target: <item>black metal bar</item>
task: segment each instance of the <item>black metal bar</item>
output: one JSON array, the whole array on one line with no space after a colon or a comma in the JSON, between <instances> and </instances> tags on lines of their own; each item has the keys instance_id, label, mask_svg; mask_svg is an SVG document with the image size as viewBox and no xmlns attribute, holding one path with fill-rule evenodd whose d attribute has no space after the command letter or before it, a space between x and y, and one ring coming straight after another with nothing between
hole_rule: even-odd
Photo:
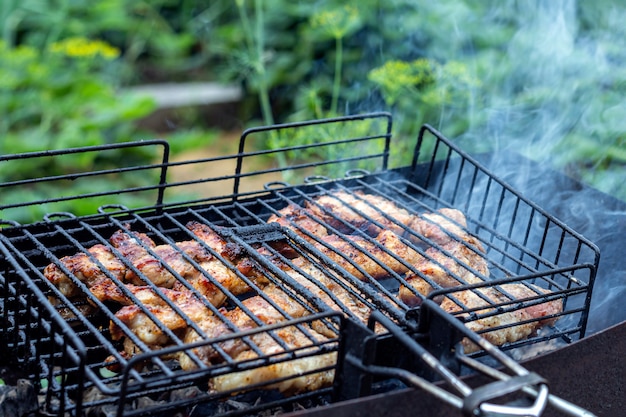
<instances>
[{"instance_id":1,"label":"black metal bar","mask_svg":"<svg viewBox=\"0 0 626 417\"><path fill-rule=\"evenodd\" d=\"M11 181L0 182L0 188L12 188L58 181L74 181L81 178L100 177L111 174L123 174L129 172L135 172L160 169L159 181L158 185L131 187L100 192L93 192L70 196L50 198L34 201L29 200L16 203L0 203L0 210L24 207L47 203L55 203L80 199L84 199L152 190L157 190L157 197L155 203L156 208L163 204L164 190L166 186L167 169L169 162L169 143L164 140L147 140L145 141L128 142L55 150L48 150L18 154L0 155L0 163L5 162L41 158L53 158L59 156L92 153L103 152L121 149L157 146L163 147L161 164L151 164L86 171Z\"/></svg>"},{"instance_id":2,"label":"black metal bar","mask_svg":"<svg viewBox=\"0 0 626 417\"><path fill-rule=\"evenodd\" d=\"M273 133L288 129L295 129L318 125L360 121L368 119L384 119L387 121L386 132L383 136L385 139L385 145L383 153L382 170L388 169L388 163L392 123L391 113L382 112L360 115L355 115L299 122L280 124L269 126L250 128L242 133L239 144L238 156L235 171L235 177L233 189L233 195L236 199L239 194L240 179L242 176L242 170L244 158L250 154L245 152L247 138L252 135L262 132L268 132ZM334 143L344 143L354 141L359 141L381 137L377 135L375 136L364 136L350 140L343 140L339 139ZM317 145L293 146L288 149L293 150L309 148L312 146L323 146L328 144L328 143ZM364 157L358 157L341 159L333 162L353 160L358 160ZM315 165L302 164L302 167L311 166ZM280 171L280 168L275 171Z\"/></svg>"},{"instance_id":3,"label":"black metal bar","mask_svg":"<svg viewBox=\"0 0 626 417\"><path fill-rule=\"evenodd\" d=\"M437 290L428 297L420 295L425 306L423 318L432 327L452 317L428 313L433 297L444 296L454 300L456 291L476 291L486 306L461 306L458 313L477 320L563 298L565 308L550 319L573 317L577 323L568 323L550 333L512 344L506 349L559 337L567 340L584 335L599 256L598 247L518 192L432 128L424 125L419 134L411 166L388 171L392 119L386 112L248 129L241 137L238 155L223 158L237 158L234 174L168 184L166 176L169 167L209 161L170 162L165 142L153 142L166 148L162 164L124 168L116 172L160 168L157 200L155 206L134 210L116 206L103 206L98 215L78 217L65 213L46 214L43 224L20 225L3 220L8 227L0 232L0 246L10 259L0 259L0 285L13 311L3 311L5 321L14 321L26 340L15 342L36 346L38 338L56 337L63 332L78 340L95 340L108 348L123 367L123 375L104 380L95 373L102 360L78 364L79 380L55 385L64 400L74 388L88 385L110 396L121 392L109 384L123 380L122 397L130 400L142 395L158 395L215 376L273 363L251 337L264 332L287 352L290 347L274 332L292 324L305 333L315 347L323 350L307 327L317 312L329 310L322 297L336 304L343 321L356 330L353 335L346 335L343 324L337 369L341 370L335 383L336 399L370 394L372 378L363 374L357 362L376 363L387 346L380 335L364 328L352 311L328 288L302 286L281 268L290 268L312 282L315 278L273 246L277 242L288 244L292 255L319 268L356 302L388 320L399 323L401 338L415 332L415 312L396 297L399 287L411 287L403 272L398 272L378 259L372 259L387 275L376 281L360 264L293 220L288 229L265 224L270 216L281 216L283 206L298 205L309 219L317 222L330 234L342 237L351 248L365 254L367 244L375 247L437 288L437 283L419 270L412 260L405 259L380 244L374 235L318 204L317 198L341 191L366 205L367 210L351 207L349 202L338 199L340 206L363 219L370 228L384 229L389 220L401 230L400 242L427 258L425 248L433 248L450 258L453 253L399 221L394 215L359 197L361 192L387 199L414 216L435 212L440 208L461 208L465 213L469 232L487 249L484 255L448 230L442 231L454 242L487 259L492 276L483 276L469 264L462 269L485 281L474 285L439 261L429 259L458 282L458 287ZM106 245L118 259L122 256L107 240L113 230L132 225L135 229L125 233L147 232L151 237L178 251L183 260L199 270L203 268L180 247L181 238L202 243L184 225L195 220L211 227L224 227L223 237L239 247L257 263L267 279L312 315L293 321L293 317L219 252L203 244L214 258L227 265L254 290L249 294L235 295L216 280L212 282L228 296L228 308L237 308L249 316L256 329L242 331L224 318L225 309L207 305L213 316L221 317L232 333L192 345L185 344L180 334L156 323L174 344L161 350L153 350L127 329L127 337L144 351L130 359L121 357L95 324L48 282L41 271L51 261L69 274L61 256L87 251L95 243ZM251 134L301 128L328 123L353 122L375 118L387 123L383 132L282 149L245 152L246 140ZM250 157L384 139L384 149L369 156L343 155L328 161L301 163L254 172L243 172L243 165ZM240 193L241 179L291 169L324 168L333 164L368 159L380 160L382 172L352 171L344 179L315 174L294 185L282 183L247 193ZM233 179L233 196L169 204L165 200L164 191L177 185ZM210 346L219 351L221 342L242 339L258 358L240 363L221 350L222 364L206 364L192 352L194 347ZM454 325L420 343L438 345L435 350L444 363L450 364L449 347L456 343L463 322L453 319ZM51 329L35 310L50 296L57 296L75 316L80 332L62 319L54 305L44 307L62 331ZM258 294L286 320L269 326L245 307L244 298ZM529 286L534 282L550 292L517 300L502 287L512 283ZM166 353L187 352L199 369L185 374L161 357ZM201 294L150 247L143 248L195 296ZM77 278L73 280L101 310L99 316L118 324L113 309L89 296L89 290ZM93 256L89 257L135 304L139 300ZM139 276L153 291L160 291L130 260L122 260L128 270ZM491 286L509 300L492 301L477 290ZM332 252L365 277L360 280L330 258ZM37 330L30 328L19 314L32 311ZM377 352L369 353L370 341L356 346L345 345L345 340L370 340ZM156 366L151 372L134 368L146 358ZM163 296L163 303L183 318L183 310ZM316 219L307 208L317 207L328 218ZM206 336L200 326L187 318L188 327ZM49 354L36 351L35 360L44 363ZM96 176L109 170L67 175ZM22 288L34 289L33 296L19 293ZM360 380L354 387L345 386L352 383L352 374ZM68 402L59 406L66 411L75 406ZM485 355L493 355L492 347L484 345ZM53 156L64 151L52 151L37 156ZM143 312L155 322L156 318L144 307ZM225 397L207 395L201 401ZM190 400L181 400L175 404L195 404ZM76 407L89 406L77 399ZM47 376L57 372L46 368ZM85 351L97 348L86 344ZM9 333L13 324L4 326Z\"/></svg>"}]
</instances>

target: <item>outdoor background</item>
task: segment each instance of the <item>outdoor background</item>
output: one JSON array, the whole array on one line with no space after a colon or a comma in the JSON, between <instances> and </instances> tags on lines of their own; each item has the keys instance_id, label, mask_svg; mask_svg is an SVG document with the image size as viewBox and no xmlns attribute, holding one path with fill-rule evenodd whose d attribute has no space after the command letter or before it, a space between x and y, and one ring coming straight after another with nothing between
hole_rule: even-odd
<instances>
[{"instance_id":1,"label":"outdoor background","mask_svg":"<svg viewBox=\"0 0 626 417\"><path fill-rule=\"evenodd\" d=\"M0 5L0 155L156 138L168 139L175 157L235 151L239 133L247 127L385 110L394 115L393 146L396 155L408 155L420 125L429 123L470 151L510 148L626 201L626 8L620 1L528 0L437 0L334 1L240 0L3 0ZM141 85L173 83L210 82L241 89L241 98L210 107L190 105L165 110L155 99L132 88ZM44 176L74 169L98 169L116 160L78 158L66 166L29 166L0 168L0 182L31 178L35 169ZM55 195L55 189L31 187L18 192L0 189L2 203L24 197L25 193ZM298 138L274 138L261 146L274 147L297 145ZM154 155L138 153L123 157L151 161ZM29 221L39 213L25 212L23 221ZM91 208L72 207L78 214Z\"/></svg>"}]
</instances>

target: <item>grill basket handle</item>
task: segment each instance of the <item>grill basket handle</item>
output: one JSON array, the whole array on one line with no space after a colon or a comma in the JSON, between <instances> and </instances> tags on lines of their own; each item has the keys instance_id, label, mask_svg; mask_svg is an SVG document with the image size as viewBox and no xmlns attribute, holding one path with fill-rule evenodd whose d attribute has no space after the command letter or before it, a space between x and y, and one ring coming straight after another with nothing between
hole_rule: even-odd
<instances>
[{"instance_id":1,"label":"grill basket handle","mask_svg":"<svg viewBox=\"0 0 626 417\"><path fill-rule=\"evenodd\" d=\"M463 400L463 413L468 416L511 416L540 417L546 406L548 398L548 387L545 380L536 373L530 373L525 375L513 377L506 380L497 381L475 389ZM528 407L509 406L490 403L487 401L517 392L529 386L534 386L536 385L540 386L534 402L532 406Z\"/></svg>"},{"instance_id":2,"label":"grill basket handle","mask_svg":"<svg viewBox=\"0 0 626 417\"><path fill-rule=\"evenodd\" d=\"M418 342L389 318L378 312L372 312L369 327L373 329L374 323L379 323L389 331L395 339L418 357L428 370L442 379L450 389L444 389L441 384L436 384L400 367L367 364L355 357L347 358L352 364L366 372L381 376L397 378L412 386L422 389L461 411L466 417L541 417L548 403L568 415L583 417L594 417L592 413L551 394L544 378L537 374L528 371L493 345L465 327L461 321L441 309L436 303L427 301L422 306L429 320L443 318L445 322L449 323L452 330L460 333L459 337L469 337L489 354L511 371L515 375L510 375L468 357L461 353L455 355L459 364L464 364L496 380L477 388L471 388L424 346ZM532 397L534 402L530 405L497 404L490 401L516 393L523 393L525 398ZM419 327L424 330L423 320ZM440 325L440 320L434 320Z\"/></svg>"}]
</instances>

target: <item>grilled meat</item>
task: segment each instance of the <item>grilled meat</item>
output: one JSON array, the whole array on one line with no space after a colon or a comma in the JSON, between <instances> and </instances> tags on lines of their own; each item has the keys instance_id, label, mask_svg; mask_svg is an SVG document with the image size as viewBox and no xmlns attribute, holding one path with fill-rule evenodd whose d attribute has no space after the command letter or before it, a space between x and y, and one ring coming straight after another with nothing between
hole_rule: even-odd
<instances>
[{"instance_id":1,"label":"grilled meat","mask_svg":"<svg viewBox=\"0 0 626 417\"><path fill-rule=\"evenodd\" d=\"M307 202L306 207L313 215L338 231L347 234L353 234L355 230L360 230L371 236L376 236L383 230L390 230L400 235L404 232L402 225L407 225L411 220L412 216L408 211L401 208L388 199L371 194L366 194L362 192L354 192L336 191L330 194L319 196L312 202Z\"/></svg>"},{"instance_id":2,"label":"grilled meat","mask_svg":"<svg viewBox=\"0 0 626 417\"><path fill-rule=\"evenodd\" d=\"M87 250L87 253L81 253L61 258L60 262L69 273L88 287L104 281L114 285L105 271L115 278L122 280L126 273L126 267L123 263L107 246L100 244L96 244ZM75 282L63 270L58 264L51 263L44 270L44 276L54 285L58 288L63 295L69 298L84 296L83 292Z\"/></svg>"},{"instance_id":3,"label":"grilled meat","mask_svg":"<svg viewBox=\"0 0 626 417\"><path fill-rule=\"evenodd\" d=\"M317 219L313 216L311 212L299 206L291 204L278 211L280 212L277 214L272 214L267 221L269 223L277 223L282 226L293 230L299 235L305 239L310 240L312 235L313 236L321 238L329 234L327 228Z\"/></svg>"},{"instance_id":4,"label":"grilled meat","mask_svg":"<svg viewBox=\"0 0 626 417\"><path fill-rule=\"evenodd\" d=\"M491 343L498 346L524 339L534 334L542 326L553 323L556 316L561 312L563 307L561 299L546 302L542 302L523 308L516 308L513 304L523 301L541 298L547 291L534 285L514 284L506 284L498 287L488 287L478 290L464 290L452 293L444 298L440 306L446 311L466 319L470 318L469 314L461 311L474 310L475 314L488 316L466 322L465 325L473 331L479 334ZM466 354L478 350L477 346L465 338L462 342ZM496 311L492 304L501 304L510 311L500 312Z\"/></svg>"},{"instance_id":5,"label":"grilled meat","mask_svg":"<svg viewBox=\"0 0 626 417\"><path fill-rule=\"evenodd\" d=\"M447 243L471 237L467 230L467 224L466 219L463 213L457 209L441 208L436 211L438 212L424 213L412 217L408 225L410 230L409 236L410 240L417 244L423 244L428 247L432 244L439 245L444 245Z\"/></svg>"},{"instance_id":6,"label":"grilled meat","mask_svg":"<svg viewBox=\"0 0 626 417\"><path fill-rule=\"evenodd\" d=\"M400 207L393 201L383 197L358 191L350 193L341 190L335 192L317 197L311 202L306 203L306 210L318 219L344 234L353 234L357 231L361 231L372 237L378 236L382 231L390 231L400 236L408 234L413 237L413 241L419 244L423 240L437 244L445 244L455 237L465 237L467 226L465 216L458 209L442 208L433 213L414 214ZM319 237L324 235L313 232L314 227L303 225L299 218L296 222ZM290 208L292 212L298 209Z\"/></svg>"},{"instance_id":7,"label":"grilled meat","mask_svg":"<svg viewBox=\"0 0 626 417\"><path fill-rule=\"evenodd\" d=\"M334 376L334 368L336 364L336 351L293 359L264 366L256 366L248 370L226 374L211 379L209 389L220 392L241 390L257 385L265 389L276 389L286 394L317 390L332 384ZM283 354L287 350L297 350L299 354L304 355L310 352L316 352L316 349L306 347L326 340L326 338L309 328L305 332L295 326L291 326L268 333L262 332L251 337L265 358ZM239 353L234 359L239 363L244 363L260 357L252 348ZM278 381L268 385L266 381ZM283 343L278 344L277 338Z\"/></svg>"},{"instance_id":8,"label":"grilled meat","mask_svg":"<svg viewBox=\"0 0 626 417\"><path fill-rule=\"evenodd\" d=\"M463 241L451 241L439 247L431 247L426 250L424 256L417 260L413 265L415 272L411 271L404 276L409 286L401 286L398 293L399 298L411 307L420 304L423 296L428 296L434 289L449 288L462 285L481 283L489 276L489 270L482 246L472 235L466 234Z\"/></svg>"},{"instance_id":9,"label":"grilled meat","mask_svg":"<svg viewBox=\"0 0 626 417\"><path fill-rule=\"evenodd\" d=\"M296 230L326 256L354 276L363 280L384 278L392 273L403 274L408 285L401 285L397 297L409 306L416 306L434 290L484 283L490 275L484 249L479 240L468 232L465 216L457 209L442 208L433 213L412 214L393 203L380 197L357 192L352 194L340 191L321 196L306 204L305 214L292 205L284 209L285 218L275 215L269 219ZM557 301L485 318L468 323L469 328L482 333L491 328L498 328L489 332L488 339L497 345L526 338L547 322L536 319L548 315L555 315L562 310L562 304ZM465 309L487 307L493 303L502 302L503 293L489 288L483 299L469 290L457 291L458 298L466 299L468 303L462 303ZM521 284L508 284L509 294L526 295L529 287ZM448 311L457 313L462 308L447 297L442 305ZM329 233L326 227L317 225L311 220L314 216L322 224L343 233ZM315 238L311 237L321 226L325 233ZM513 327L503 327L519 322L530 322ZM374 238L370 239L354 231L364 232ZM440 296L435 300L441 303L445 298ZM410 243L401 239L398 234L406 237Z\"/></svg>"},{"instance_id":10,"label":"grilled meat","mask_svg":"<svg viewBox=\"0 0 626 417\"><path fill-rule=\"evenodd\" d=\"M410 266L424 261L424 258L417 249L431 244L442 245L468 239L474 244L480 244L466 230L467 225L464 214L455 209L442 208L436 213L412 214L401 208L391 201L381 197L360 192L352 194L341 191L318 197L312 202L307 202L306 209L300 209L293 205L289 205L270 217L267 222L276 222L295 231L310 242L319 250L350 273L362 280L384 278L392 273L403 274L409 270ZM343 232L339 234L330 233L323 224ZM401 237L405 235L413 245L404 242ZM367 237L362 234L354 234L357 230L366 233Z\"/></svg>"},{"instance_id":11,"label":"grilled meat","mask_svg":"<svg viewBox=\"0 0 626 417\"><path fill-rule=\"evenodd\" d=\"M320 222L340 223L341 217L334 217L323 211L318 207L311 204L317 210L300 209L290 205L281 210L278 215L272 215L267 222L275 222L293 230L311 243L321 252L343 268L349 273L362 280L366 280L370 277L377 279L389 276L390 272L403 273L407 271L407 262L411 262L419 258L419 253L401 241L398 235L390 230L384 230L378 229L378 234L368 238L362 235L330 233ZM322 200L327 210L339 207L345 211L346 218L344 222L354 222L355 226L365 224L363 218L346 208L338 201L329 197L321 196L316 201ZM362 204L361 210L370 211L374 210L361 200L356 200ZM383 217L378 221L389 221ZM322 218L316 218L311 216L325 216Z\"/></svg>"},{"instance_id":12,"label":"grilled meat","mask_svg":"<svg viewBox=\"0 0 626 417\"><path fill-rule=\"evenodd\" d=\"M389 230L383 230L373 239L369 239L362 236L354 235L342 236L335 234L325 236L322 243L315 242L314 246L321 252L354 276L362 280L386 278L393 273L402 274L408 270L410 264L419 260L422 256L414 249L401 241L398 235Z\"/></svg>"},{"instance_id":13,"label":"grilled meat","mask_svg":"<svg viewBox=\"0 0 626 417\"><path fill-rule=\"evenodd\" d=\"M304 287L313 295L317 297L327 306L332 310L339 311L360 321L366 324L371 312L370 308L361 300L356 296L360 291L348 282L341 280L335 273L331 279L331 272L327 270L323 271L317 266L310 262L302 258L297 258L293 262L295 268L285 268L285 272L296 282ZM322 329L318 329L322 334L326 332Z\"/></svg>"},{"instance_id":14,"label":"grilled meat","mask_svg":"<svg viewBox=\"0 0 626 417\"><path fill-rule=\"evenodd\" d=\"M134 266L126 270L124 281L138 285L144 285L146 278L158 286L171 289L177 281L176 275L185 277L198 272L188 259L198 262L211 261L212 255L198 242L193 240L178 242L175 247L171 245L157 245L146 246L146 239L137 238L134 232L117 230L110 239L113 246Z\"/></svg>"},{"instance_id":15,"label":"grilled meat","mask_svg":"<svg viewBox=\"0 0 626 417\"><path fill-rule=\"evenodd\" d=\"M184 343L188 344L201 341L227 337L234 333L254 329L261 325L268 325L283 322L290 319L301 317L309 313L306 307L296 301L281 288L271 285L263 288L263 295L259 295L248 298L242 302L242 307L238 307L223 313L225 320L199 320L195 323L201 328L201 334L189 326L184 337ZM205 363L217 363L227 359L222 356L227 355L232 359L242 352L250 349L250 345L241 339L235 338L219 343L219 351L210 345L193 349L193 353ZM196 367L191 358L185 354L181 354L180 361L182 369L192 369Z\"/></svg>"},{"instance_id":16,"label":"grilled meat","mask_svg":"<svg viewBox=\"0 0 626 417\"><path fill-rule=\"evenodd\" d=\"M233 262L230 266L215 257L200 263L201 270L205 271L217 280L221 286L228 290L232 295L240 295L252 290L249 284L238 276L234 271L235 267L242 275L251 279L255 284L262 287L270 282L254 260L242 255L241 250L238 246L227 242L207 225L197 222L189 222L186 226L190 231L208 246L224 257L228 261ZM191 277L187 277L187 281L203 294L215 292L215 285L202 274ZM215 297L226 297L220 291ZM215 302L212 305L222 305Z\"/></svg>"},{"instance_id":17,"label":"grilled meat","mask_svg":"<svg viewBox=\"0 0 626 417\"><path fill-rule=\"evenodd\" d=\"M240 270L261 285L266 283L265 277L259 273L256 264L248 259L239 259L235 248L208 227L192 221L187 227L203 241L190 240L178 242L174 245L156 245L147 235L127 230L118 230L110 237L111 247L99 244L89 248L87 252L61 258L59 264L51 263L44 269L44 276L58 288L68 298L84 297L86 295L64 271L61 265L88 288L101 301L112 300L127 304L119 300L118 285L109 277L111 276L122 282L140 286L146 285L149 281L161 288L169 288L180 291L193 287L214 305L219 306L228 298L221 289L226 290L235 295L242 294L250 290L250 286L236 274L233 269L218 259L208 250L207 246L216 252L226 254L228 259L240 261ZM106 294L116 294L117 301Z\"/></svg>"},{"instance_id":18,"label":"grilled meat","mask_svg":"<svg viewBox=\"0 0 626 417\"><path fill-rule=\"evenodd\" d=\"M463 286L488 281L489 270L485 252L479 240L468 232L465 216L459 210L444 208L432 213L415 214L382 197L360 192L336 191L305 202L304 207L289 205L267 219L293 230L322 253L323 259L313 261L289 247L274 242L271 251L266 247L258 249L258 255L264 256L287 275L292 285L278 285L285 277L268 278L272 272L262 268L236 245L227 242L214 230L203 223L189 222L186 227L197 238L158 246L145 234L120 229L111 238L111 248L98 244L85 253L62 258L59 265L50 264L44 274L68 296L80 295L80 288L62 270L67 270L86 286L99 301L122 304L109 328L113 340L125 339L123 357L130 357L145 350L208 341L214 342L176 354L182 369L195 369L202 363L243 362L293 349L305 354L316 341L333 340L338 332L325 321L315 321L306 325L282 327L274 332L259 332L240 338L239 333L305 316L329 308L366 323L373 308L361 289L364 284L342 275L342 271L361 281L404 277L405 285L399 285L398 299L409 307L417 305L434 290L459 288L437 298L445 310L466 319L468 327L484 334L492 343L501 344L528 337L541 325L550 324L562 308L560 301L543 302L521 309L498 309L497 305L513 305L513 301L540 299L546 290L520 283L470 290ZM278 377L288 382L270 385L283 391L298 391L328 384L332 377L335 354L321 354L277 363L214 378L211 382L212 389L230 391ZM394 302L383 294L378 302ZM476 348L464 341L467 352ZM233 302L217 310L227 299ZM323 263L335 267L321 269ZM245 295L242 301L232 297Z\"/></svg>"},{"instance_id":19,"label":"grilled meat","mask_svg":"<svg viewBox=\"0 0 626 417\"><path fill-rule=\"evenodd\" d=\"M542 317L552 317L562 311L562 301L558 300L542 303L529 307L512 309L511 304L542 296L546 291L536 286L519 283L513 283L494 287L488 287L474 290L462 289L451 293L447 296L439 296L435 298L446 312L457 314L469 310L486 317L466 322L467 327L480 334L493 344L499 345L524 339L532 335L541 327L553 322ZM398 293L399 298L411 307L421 303L422 296L428 296L433 290L459 287L469 284L483 284L490 273L480 243L470 235L466 235L463 242L450 241L439 248L432 247L427 250L423 259L414 266L419 273L409 272L405 278L409 286L401 286ZM477 346L467 340L463 340L465 353L476 351ZM491 305L508 305L510 311L498 313ZM462 313L462 317L468 318L470 314Z\"/></svg>"},{"instance_id":20,"label":"grilled meat","mask_svg":"<svg viewBox=\"0 0 626 417\"><path fill-rule=\"evenodd\" d=\"M214 326L218 323L211 310L203 301L190 291L179 291L163 288L156 294L153 290L143 287L134 287L128 286L140 303L125 305L115 313L115 317L122 323L144 343L153 348L171 343L166 333L165 329L175 332L182 330L186 330L190 322L198 323L209 320ZM124 337L125 333L113 320L110 324L110 332L113 340L119 340ZM175 306L183 313L181 315L171 306ZM153 315L157 321L151 319L149 314Z\"/></svg>"}]
</instances>

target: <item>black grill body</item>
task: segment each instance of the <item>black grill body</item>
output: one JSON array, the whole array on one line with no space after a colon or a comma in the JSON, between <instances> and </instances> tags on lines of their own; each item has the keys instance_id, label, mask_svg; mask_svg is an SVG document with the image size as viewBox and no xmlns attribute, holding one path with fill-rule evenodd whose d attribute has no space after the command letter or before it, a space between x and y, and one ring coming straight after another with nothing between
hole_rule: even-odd
<instances>
[{"instance_id":1,"label":"black grill body","mask_svg":"<svg viewBox=\"0 0 626 417\"><path fill-rule=\"evenodd\" d=\"M555 324L529 337L499 347L516 358L530 351L568 344L585 336L599 252L594 244L524 196L428 125L421 130L410 161L392 167L391 116L383 113L251 129L243 133L237 155L178 162L169 161L167 142L157 141L0 157L2 165L31 160L53 160L76 154L153 147L163 151L160 164L120 166L108 170L75 172L45 178L19 179L0 185L5 189L57 182L70 184L121 175L138 175L155 179L151 184L139 183L125 188L73 194L71 185L67 194L44 200L2 203L3 228L0 234L1 337L7 346L9 360L43 383L42 410L49 415L81 415L97 409L116 409L119 416L152 415L179 410L198 415L246 415L279 408L287 411L371 394L407 384L401 374L381 375L379 366L408 370L426 380L440 380L441 374L423 365L424 348L460 376L470 367L455 360L454 347L463 337L477 337L456 325L560 299L564 309L555 316ZM159 351L143 345L117 317L112 306L95 299L76 276L72 282L83 289L81 300L68 298L46 279L43 271L50 263L64 269L63 259L101 244L114 252L108 239L119 230L134 237L143 232L158 244L177 248L180 241L199 241L185 226L191 221L212 227L225 242L263 271L264 278L308 312L300 318L274 304L282 319L269 325L248 312L256 326L244 330L235 328L217 338L202 339L190 345L143 309L172 343ZM417 308L404 304L395 294L406 282L403 275L390 271L385 280L357 279L296 231L266 222L288 205L303 207L338 191L357 198L362 193L386 198L414 215L454 207L465 214L470 232L484 245L491 275L485 284L442 288ZM219 393L206 389L214 379L270 366L330 356L337 358L306 373L333 372L333 385L291 396L268 389L284 381L272 379ZM508 298L487 311L459 308L455 315L440 314L432 298L512 283L531 284L546 290L528 299ZM293 269L293 256L308 260L330 281L337 284L376 315L369 323L362 323L340 299L332 308L319 297L334 295L310 277L313 286L303 285L267 259L268 255ZM246 308L245 299L257 294L272 306L273 300L228 258L206 246L206 250L252 288L246 295L233 294L222 288L228 299L222 309L203 301L212 316L225 318L225 311ZM270 150L258 150L258 145L274 135L307 137L306 145ZM126 338L139 345L139 353L129 358L120 355L121 343L111 340L110 321L121 327ZM101 207L92 214L76 215L63 211L64 203L75 200L93 202ZM47 211L41 222L20 224L10 218L21 210L42 207ZM219 351L227 343L244 345L256 354L244 361ZM192 167L202 173L196 180L173 182L168 175L179 169ZM483 345L472 357L486 363L507 361L501 356ZM360 236L376 243L367 232L346 224L347 231L324 223L337 234ZM280 332L297 332L308 342L295 347L281 342ZM254 340L263 334L281 348L267 356ZM195 355L198 347L216 350L221 360L208 364ZM197 365L193 371L183 370L170 357L184 353ZM224 189L225 184L233 192L191 197L190 190ZM259 159L277 161L273 168L258 170ZM233 172L215 172L224 161L232 162ZM310 329L322 325L327 338L314 337ZM149 286L151 282L130 264L125 265ZM167 269L180 283L186 279L173 269ZM107 370L112 356L117 367L115 373ZM406 334L415 342L397 342ZM220 287L209 272L204 276ZM392 221L394 213L380 213ZM188 327L198 326L187 317ZM122 286L116 276L107 277ZM298 159L306 151L308 160Z\"/></svg>"}]
</instances>

